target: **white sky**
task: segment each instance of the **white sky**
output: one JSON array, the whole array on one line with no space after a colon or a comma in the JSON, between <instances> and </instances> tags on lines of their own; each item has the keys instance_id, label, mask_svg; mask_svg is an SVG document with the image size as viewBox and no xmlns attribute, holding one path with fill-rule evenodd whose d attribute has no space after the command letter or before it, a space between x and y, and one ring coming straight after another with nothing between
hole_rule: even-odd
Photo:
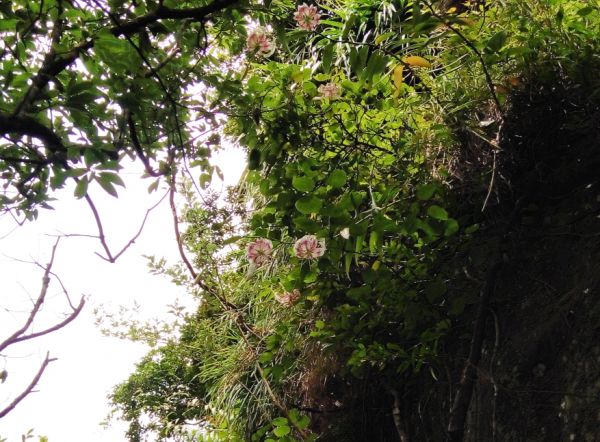
<instances>
[{"instance_id":1,"label":"white sky","mask_svg":"<svg viewBox=\"0 0 600 442\"><path fill-rule=\"evenodd\" d=\"M183 290L162 277L149 275L144 254L165 257L170 264L179 260L168 198L150 214L141 237L112 265L93 253L104 253L97 238L64 238L60 241L52 270L61 278L74 304L78 303L81 294L90 295L85 307L78 318L60 331L10 347L5 353L12 357L0 362L0 369L8 369L8 379L0 387L0 410L5 407L29 384L47 353L58 359L48 365L35 392L26 398L0 422L0 439L7 438L8 442L20 441L23 434L33 427L35 435L47 436L50 442L125 442L126 424L118 422L106 429L100 426L109 411L106 395L114 385L126 379L135 367L135 363L149 350L144 345L102 336L99 329L95 327L94 307L104 303L108 310L117 311L120 305L132 307L135 299L141 306L140 315L144 318L169 318L167 305L179 299L181 305L193 306L193 301ZM35 299L39 294L43 270L33 265L14 261L10 258L47 264L55 239L45 234L68 233L97 234L96 224L85 200L74 199L72 185L56 193L55 211L42 210L38 221L24 225L0 241L0 342L23 324L27 315L14 313L17 309L26 313L31 307L30 297ZM100 213L111 252L115 254L137 233L146 211L164 195L164 190L148 195L147 188L152 181L139 179L141 167L137 164L127 166L121 174L128 188L117 187L120 199L115 199L104 192L97 183L90 185L89 191ZM57 281L52 280L42 318L34 324L37 331L59 322L61 313L69 311ZM236 184L246 165L245 155L237 150L230 149L213 157L213 162L222 168L227 186ZM0 221L0 238L12 230L15 224L8 216ZM213 182L220 188L220 180L215 176Z\"/></svg>"}]
</instances>

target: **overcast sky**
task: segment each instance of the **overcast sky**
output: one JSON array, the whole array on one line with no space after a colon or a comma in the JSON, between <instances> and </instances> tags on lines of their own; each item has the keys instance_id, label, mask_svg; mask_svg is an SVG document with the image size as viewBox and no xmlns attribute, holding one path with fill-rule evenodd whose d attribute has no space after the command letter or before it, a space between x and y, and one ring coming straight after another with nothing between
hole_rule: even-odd
<instances>
[{"instance_id":1,"label":"overcast sky","mask_svg":"<svg viewBox=\"0 0 600 442\"><path fill-rule=\"evenodd\" d=\"M0 437L16 442L32 427L35 435L49 436L49 442L124 442L126 425L115 422L108 430L100 426L109 411L106 395L114 385L126 379L135 367L135 363L149 350L144 345L103 337L95 325L94 308L102 304L110 311L117 311L120 305L132 307L135 299L141 306L140 316L144 318L169 318L167 305L179 299L180 303L193 309L194 302L183 291L163 277L149 275L144 255L155 255L174 263L178 258L169 203L166 198L150 215L143 232L134 245L112 265L94 254L103 252L99 241L88 238L62 238L57 249L53 270L61 279L75 304L83 294L89 297L85 308L76 320L59 331L38 339L14 345L6 354L12 356L0 361L0 370L7 368L8 378L0 387L0 410L25 388L37 371L47 352L58 360L49 364L36 390L0 422ZM22 325L34 299L39 295L43 270L37 266L15 260L47 264L56 238L50 236L59 232L97 235L97 229L91 212L84 200L75 200L72 186L56 193L55 211L42 210L38 221L21 226L5 237L16 226L9 216L0 220L0 253L0 342ZM122 175L128 189L118 188L119 200L109 196L97 185L91 185L89 191L100 213L111 252L115 255L138 231L146 211L164 195L164 190L148 195L147 188L152 181L139 179L141 172L139 165L128 165ZM35 330L39 331L62 320L61 313L68 311L68 305L57 281L52 280L42 316L35 324ZM245 154L231 149L216 157L214 163L220 165L225 175L225 184L236 184L246 164Z\"/></svg>"}]
</instances>

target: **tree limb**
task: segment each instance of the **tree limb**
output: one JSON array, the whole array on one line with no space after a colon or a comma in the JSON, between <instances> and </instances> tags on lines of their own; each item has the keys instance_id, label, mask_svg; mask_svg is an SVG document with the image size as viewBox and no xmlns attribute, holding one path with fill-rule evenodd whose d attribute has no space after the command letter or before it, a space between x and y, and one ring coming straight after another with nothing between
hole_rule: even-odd
<instances>
[{"instance_id":1,"label":"tree limb","mask_svg":"<svg viewBox=\"0 0 600 442\"><path fill-rule=\"evenodd\" d=\"M50 281L49 275L54 259L56 249L60 240L58 239L52 249L51 258L45 269L42 279L42 286L41 291L33 307L25 324L0 344L0 352L2 351L15 342L22 334L26 332L33 322L33 321L45 299Z\"/></svg>"},{"instance_id":2,"label":"tree limb","mask_svg":"<svg viewBox=\"0 0 600 442\"><path fill-rule=\"evenodd\" d=\"M44 371L49 363L56 360L56 358L50 359L49 356L49 352L48 352L45 359L37 373L28 387L17 397L4 410L0 411L0 419L7 415L11 411L28 395L30 394L39 381Z\"/></svg>"},{"instance_id":3,"label":"tree limb","mask_svg":"<svg viewBox=\"0 0 600 442\"><path fill-rule=\"evenodd\" d=\"M115 36L128 35L136 32L144 28L148 25L163 19L192 19L195 21L200 21L206 18L211 14L224 9L237 3L240 0L216 0L211 3L202 7L192 8L174 9L163 6L159 6L156 10L130 20L116 27L111 29L111 33Z\"/></svg>"},{"instance_id":4,"label":"tree limb","mask_svg":"<svg viewBox=\"0 0 600 442\"><path fill-rule=\"evenodd\" d=\"M76 318L83 308L85 304L85 298L82 296L78 306L74 310L65 320L54 326L40 332L33 333L29 335L19 337L13 340L12 344L39 337L58 330L62 328L71 322Z\"/></svg>"}]
</instances>

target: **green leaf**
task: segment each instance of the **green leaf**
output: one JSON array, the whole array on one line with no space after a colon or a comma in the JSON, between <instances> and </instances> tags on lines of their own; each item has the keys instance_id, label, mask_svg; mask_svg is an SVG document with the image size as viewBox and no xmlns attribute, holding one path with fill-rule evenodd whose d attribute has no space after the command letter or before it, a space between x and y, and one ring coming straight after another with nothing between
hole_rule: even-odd
<instances>
[{"instance_id":1,"label":"green leaf","mask_svg":"<svg viewBox=\"0 0 600 442\"><path fill-rule=\"evenodd\" d=\"M480 225L477 223L465 229L465 232L468 234L474 233L478 229Z\"/></svg>"},{"instance_id":2,"label":"green leaf","mask_svg":"<svg viewBox=\"0 0 600 442\"><path fill-rule=\"evenodd\" d=\"M323 329L325 325L323 321L319 320L317 322L316 320L315 327L319 329Z\"/></svg>"},{"instance_id":3,"label":"green leaf","mask_svg":"<svg viewBox=\"0 0 600 442\"><path fill-rule=\"evenodd\" d=\"M111 172L102 172L98 175L102 178L114 184L121 186L125 188L125 184L121 178L120 176L115 173Z\"/></svg>"},{"instance_id":4,"label":"green leaf","mask_svg":"<svg viewBox=\"0 0 600 442\"><path fill-rule=\"evenodd\" d=\"M444 235L446 236L450 236L457 232L459 230L459 226L458 222L454 219L449 218L444 224L444 229L445 227Z\"/></svg>"},{"instance_id":5,"label":"green leaf","mask_svg":"<svg viewBox=\"0 0 600 442\"><path fill-rule=\"evenodd\" d=\"M433 218L444 221L448 219L448 212L444 209L441 207L436 205L432 205L428 210L428 214Z\"/></svg>"},{"instance_id":6,"label":"green leaf","mask_svg":"<svg viewBox=\"0 0 600 442\"><path fill-rule=\"evenodd\" d=\"M298 410L295 408L291 410L290 411L290 419L292 422L296 422L300 419L300 415Z\"/></svg>"},{"instance_id":7,"label":"green leaf","mask_svg":"<svg viewBox=\"0 0 600 442\"><path fill-rule=\"evenodd\" d=\"M288 419L283 417L278 417L272 421L273 425L278 426L284 426L288 424Z\"/></svg>"},{"instance_id":8,"label":"green leaf","mask_svg":"<svg viewBox=\"0 0 600 442\"><path fill-rule=\"evenodd\" d=\"M325 74L329 74L331 68L331 64L335 45L334 43L331 43L325 47L323 51L322 59L322 63L323 71Z\"/></svg>"},{"instance_id":9,"label":"green leaf","mask_svg":"<svg viewBox=\"0 0 600 442\"><path fill-rule=\"evenodd\" d=\"M417 198L420 200L429 200L438 189L438 187L434 184L425 184L427 185L422 185L418 187L417 194Z\"/></svg>"},{"instance_id":10,"label":"green leaf","mask_svg":"<svg viewBox=\"0 0 600 442\"><path fill-rule=\"evenodd\" d=\"M311 178L307 177L295 177L297 178L293 178L292 183L293 187L302 192L308 192L312 191L315 187L315 183Z\"/></svg>"},{"instance_id":11,"label":"green leaf","mask_svg":"<svg viewBox=\"0 0 600 442\"><path fill-rule=\"evenodd\" d=\"M305 214L318 213L322 206L322 202L319 198L314 195L309 195L304 197L303 197L296 201L295 206L298 211Z\"/></svg>"},{"instance_id":12,"label":"green leaf","mask_svg":"<svg viewBox=\"0 0 600 442\"><path fill-rule=\"evenodd\" d=\"M343 187L346 183L347 179L347 175L346 172L340 169L335 169L329 176L326 181L328 185L334 188L339 188Z\"/></svg>"},{"instance_id":13,"label":"green leaf","mask_svg":"<svg viewBox=\"0 0 600 442\"><path fill-rule=\"evenodd\" d=\"M298 420L297 424L298 428L303 429L307 428L310 422L310 420L308 416L304 415Z\"/></svg>"},{"instance_id":14,"label":"green leaf","mask_svg":"<svg viewBox=\"0 0 600 442\"><path fill-rule=\"evenodd\" d=\"M487 41L487 46L492 52L499 52L505 44L507 39L507 34L504 30L497 33Z\"/></svg>"},{"instance_id":15,"label":"green leaf","mask_svg":"<svg viewBox=\"0 0 600 442\"><path fill-rule=\"evenodd\" d=\"M317 233L320 229L320 225L316 222L307 217L298 217L294 219L294 223L298 229L304 232L311 233Z\"/></svg>"},{"instance_id":16,"label":"green leaf","mask_svg":"<svg viewBox=\"0 0 600 442\"><path fill-rule=\"evenodd\" d=\"M78 198L78 199L82 198L87 194L87 190L89 181L87 176L84 176L84 177L80 179L76 186L74 193L74 196Z\"/></svg>"},{"instance_id":17,"label":"green leaf","mask_svg":"<svg viewBox=\"0 0 600 442\"><path fill-rule=\"evenodd\" d=\"M428 285L426 292L427 297L430 302L434 302L438 298L446 293L447 289L446 283L443 281L437 281Z\"/></svg>"},{"instance_id":18,"label":"green leaf","mask_svg":"<svg viewBox=\"0 0 600 442\"><path fill-rule=\"evenodd\" d=\"M351 225L349 229L350 235L353 237L359 236L363 236L366 234L368 226L369 220L365 220L357 224Z\"/></svg>"},{"instance_id":19,"label":"green leaf","mask_svg":"<svg viewBox=\"0 0 600 442\"><path fill-rule=\"evenodd\" d=\"M274 357L273 353L269 352L264 352L266 353L261 354L259 358L259 362L262 363L264 363L272 361L274 358Z\"/></svg>"},{"instance_id":20,"label":"green leaf","mask_svg":"<svg viewBox=\"0 0 600 442\"><path fill-rule=\"evenodd\" d=\"M107 178L102 176L103 175L98 175L95 179L106 192L112 196L118 199L118 195L116 190L111 181Z\"/></svg>"},{"instance_id":21,"label":"green leaf","mask_svg":"<svg viewBox=\"0 0 600 442\"><path fill-rule=\"evenodd\" d=\"M289 426L282 426L275 428L273 431L276 436L281 437L286 435L290 433L291 430Z\"/></svg>"},{"instance_id":22,"label":"green leaf","mask_svg":"<svg viewBox=\"0 0 600 442\"><path fill-rule=\"evenodd\" d=\"M153 193L151 192L156 191L160 182L160 178L157 178L148 188L148 193Z\"/></svg>"},{"instance_id":23,"label":"green leaf","mask_svg":"<svg viewBox=\"0 0 600 442\"><path fill-rule=\"evenodd\" d=\"M576 15L583 16L581 17L586 16L593 12L595 7L589 6L578 10Z\"/></svg>"},{"instance_id":24,"label":"green leaf","mask_svg":"<svg viewBox=\"0 0 600 442\"><path fill-rule=\"evenodd\" d=\"M232 244L236 242L243 237L240 236L233 236L223 241L223 245L225 246L226 245Z\"/></svg>"}]
</instances>

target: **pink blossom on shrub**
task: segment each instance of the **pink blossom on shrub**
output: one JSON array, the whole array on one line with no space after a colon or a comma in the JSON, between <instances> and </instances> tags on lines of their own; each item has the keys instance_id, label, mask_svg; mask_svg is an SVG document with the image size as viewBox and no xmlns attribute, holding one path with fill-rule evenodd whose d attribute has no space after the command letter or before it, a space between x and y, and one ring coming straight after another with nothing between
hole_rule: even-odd
<instances>
[{"instance_id":1,"label":"pink blossom on shrub","mask_svg":"<svg viewBox=\"0 0 600 442\"><path fill-rule=\"evenodd\" d=\"M264 57L272 55L275 50L275 41L267 37L267 31L263 26L258 26L253 28L248 36L246 41L248 50Z\"/></svg>"},{"instance_id":2,"label":"pink blossom on shrub","mask_svg":"<svg viewBox=\"0 0 600 442\"><path fill-rule=\"evenodd\" d=\"M319 86L318 91L322 94L322 98L335 99L340 97L341 93L341 87L336 83L327 83L327 84Z\"/></svg>"},{"instance_id":3,"label":"pink blossom on shrub","mask_svg":"<svg viewBox=\"0 0 600 442\"><path fill-rule=\"evenodd\" d=\"M301 295L298 289L294 289L292 293L285 291L283 295L278 294L280 293L275 292L274 295L275 300L276 300L282 304L289 307L290 306L296 301L300 298Z\"/></svg>"},{"instance_id":4,"label":"pink blossom on shrub","mask_svg":"<svg viewBox=\"0 0 600 442\"><path fill-rule=\"evenodd\" d=\"M312 235L307 235L296 241L294 248L294 253L296 257L303 259L315 259L321 257L325 252L326 248L324 239L317 240L316 236Z\"/></svg>"},{"instance_id":5,"label":"pink blossom on shrub","mask_svg":"<svg viewBox=\"0 0 600 442\"><path fill-rule=\"evenodd\" d=\"M302 30L313 31L319 23L320 19L320 14L317 13L317 8L314 6L309 6L305 3L299 6L295 18L299 26Z\"/></svg>"},{"instance_id":6,"label":"pink blossom on shrub","mask_svg":"<svg viewBox=\"0 0 600 442\"><path fill-rule=\"evenodd\" d=\"M272 249L272 242L267 239L261 238L256 241L249 244L247 248L247 256L249 261L257 265L260 265L269 260L271 255Z\"/></svg>"}]
</instances>

